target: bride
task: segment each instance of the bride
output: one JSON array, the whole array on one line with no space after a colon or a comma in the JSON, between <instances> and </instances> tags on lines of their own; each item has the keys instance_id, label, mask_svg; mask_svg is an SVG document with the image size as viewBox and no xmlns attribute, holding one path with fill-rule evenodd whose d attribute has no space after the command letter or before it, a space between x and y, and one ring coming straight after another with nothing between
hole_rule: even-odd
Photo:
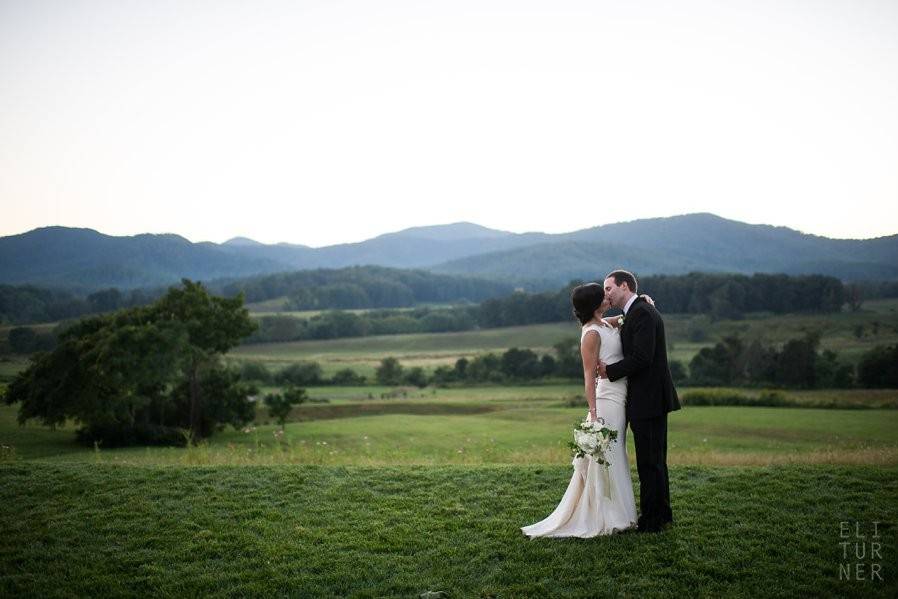
<instances>
[{"instance_id":1,"label":"bride","mask_svg":"<svg viewBox=\"0 0 898 599\"><path fill-rule=\"evenodd\" d=\"M609 471L588 456L573 459L574 472L567 488L557 508L542 521L520 528L528 537L591 537L611 534L636 527L637 515L626 447L626 422L625 409L627 390L626 378L613 382L602 378L596 379L596 367L600 359L606 364L620 361L623 357L617 318L603 320L602 316L610 305L600 284L590 283L573 288L571 297L574 313L582 325L581 336L581 351L586 397L589 408L587 420L591 422L601 418L608 427L618 431L617 441L611 445Z\"/></svg>"}]
</instances>

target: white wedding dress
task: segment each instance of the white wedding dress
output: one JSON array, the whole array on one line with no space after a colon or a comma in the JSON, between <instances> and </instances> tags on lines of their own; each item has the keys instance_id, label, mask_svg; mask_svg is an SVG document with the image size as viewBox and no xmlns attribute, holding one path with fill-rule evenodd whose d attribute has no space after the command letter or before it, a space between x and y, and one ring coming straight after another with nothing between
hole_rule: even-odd
<instances>
[{"instance_id":1,"label":"white wedding dress","mask_svg":"<svg viewBox=\"0 0 898 599\"><path fill-rule=\"evenodd\" d=\"M598 379L596 390L597 417L603 418L607 426L618 431L617 441L611 446L610 465L606 477L605 466L597 463L589 456L573 459L574 472L567 488L557 508L545 520L520 528L528 537L591 537L610 534L635 527L637 522L636 508L626 448L626 417L625 412L627 385L625 378L611 383L606 379ZM619 330L611 326L593 324L582 327L581 342L589 331L598 331L601 341L599 358L606 363L613 363L623 359Z\"/></svg>"}]
</instances>

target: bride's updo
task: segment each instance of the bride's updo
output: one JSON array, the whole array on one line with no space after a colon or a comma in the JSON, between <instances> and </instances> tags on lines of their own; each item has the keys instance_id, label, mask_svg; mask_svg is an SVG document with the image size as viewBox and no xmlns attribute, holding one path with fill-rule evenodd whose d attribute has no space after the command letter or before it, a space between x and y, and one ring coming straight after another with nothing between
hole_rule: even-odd
<instances>
[{"instance_id":1,"label":"bride's updo","mask_svg":"<svg viewBox=\"0 0 898 599\"><path fill-rule=\"evenodd\" d=\"M581 324L585 324L594 317L594 313L601 305L604 299L605 294L601 285L597 283L588 283L575 287L572 291L571 296L571 300L573 307L573 314L578 319Z\"/></svg>"}]
</instances>

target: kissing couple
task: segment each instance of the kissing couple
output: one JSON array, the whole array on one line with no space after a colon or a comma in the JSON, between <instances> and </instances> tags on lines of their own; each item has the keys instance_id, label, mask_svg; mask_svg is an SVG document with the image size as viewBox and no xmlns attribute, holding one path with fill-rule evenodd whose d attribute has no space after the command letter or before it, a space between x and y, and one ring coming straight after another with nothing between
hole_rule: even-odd
<instances>
[{"instance_id":1,"label":"kissing couple","mask_svg":"<svg viewBox=\"0 0 898 599\"><path fill-rule=\"evenodd\" d=\"M612 534L635 528L640 532L660 532L672 525L667 459L667 414L681 408L669 368L663 319L649 296L639 295L636 277L628 271L616 270L607 275L602 284L588 283L574 288L571 295L574 314L581 324L580 346L588 411L585 422L601 422L619 434L606 456L611 465L601 464L588 455L573 458L574 472L559 505L542 521L520 528L528 537L590 537ZM637 516L626 445L626 431L628 423L633 436L640 487L640 512ZM603 315L612 308L623 310L623 316L607 318Z\"/></svg>"}]
</instances>

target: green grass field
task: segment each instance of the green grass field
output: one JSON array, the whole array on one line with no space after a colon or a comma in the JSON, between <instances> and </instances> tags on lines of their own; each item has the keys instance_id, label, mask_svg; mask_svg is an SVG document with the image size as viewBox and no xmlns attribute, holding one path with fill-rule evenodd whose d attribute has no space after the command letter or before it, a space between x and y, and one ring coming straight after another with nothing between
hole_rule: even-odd
<instances>
[{"instance_id":1,"label":"green grass field","mask_svg":"<svg viewBox=\"0 0 898 599\"><path fill-rule=\"evenodd\" d=\"M898 513L898 410L729 407L688 407L670 416L669 450L675 528L660 535L629 534L595 539L526 539L518 529L544 517L556 506L571 474L570 457L564 444L574 422L585 413L577 385L424 390L410 389L392 399L379 399L385 388L312 388L316 400L294 409L282 440L263 410L248 432L227 430L192 448L90 449L74 444L73 426L51 431L35 425L16 426L14 407L0 406L0 596L179 595L410 597L441 590L447 597L540 597L895 596L898 585L892 559L842 560L840 522L881 523L877 540L882 556L895 556ZM896 402L898 391L883 391L871 397L859 391L846 402ZM839 580L840 564L864 564L865 580ZM796 394L796 401L818 401L822 392ZM877 563L883 580L868 577Z\"/></svg>"},{"instance_id":2,"label":"green grass field","mask_svg":"<svg viewBox=\"0 0 898 599\"><path fill-rule=\"evenodd\" d=\"M894 597L898 588L894 571L898 504L895 468L781 466L760 468L674 467L671 482L675 527L660 535L629 534L589 539L527 539L518 528L543 518L556 504L571 474L565 466L441 466L376 468L325 466L219 466L189 467L30 463L0 466L0 528L0 595L8 597L131 596L197 596L412 597L441 590L447 597ZM878 550L890 560L843 560L841 522L860 523L866 535L878 521ZM865 580L839 580L841 564L863 563ZM878 564L882 579L867 579L873 565Z\"/></svg>"},{"instance_id":3,"label":"green grass field","mask_svg":"<svg viewBox=\"0 0 898 599\"><path fill-rule=\"evenodd\" d=\"M16 459L33 460L106 462L130 464L312 464L345 465L533 464L558 465L569 459L565 444L574 422L585 414L585 404L576 386L550 386L428 390L406 389L406 396L383 400L368 387L310 389L311 396L329 403L308 402L293 410L281 441L274 434L278 427L261 408L251 432L227 430L190 449L168 448L87 449L74 444L74 426L51 431L33 424L20 427L15 424L15 407L0 406L0 443L14 449ZM670 463L688 465L858 464L898 465L898 409L839 410L833 409L688 406L670 417L669 429ZM885 391L866 399L861 391L844 399L848 404L868 401L898 406L898 391ZM828 392L805 393L798 396L813 400ZM633 453L632 440L628 439L629 453Z\"/></svg>"}]
</instances>

